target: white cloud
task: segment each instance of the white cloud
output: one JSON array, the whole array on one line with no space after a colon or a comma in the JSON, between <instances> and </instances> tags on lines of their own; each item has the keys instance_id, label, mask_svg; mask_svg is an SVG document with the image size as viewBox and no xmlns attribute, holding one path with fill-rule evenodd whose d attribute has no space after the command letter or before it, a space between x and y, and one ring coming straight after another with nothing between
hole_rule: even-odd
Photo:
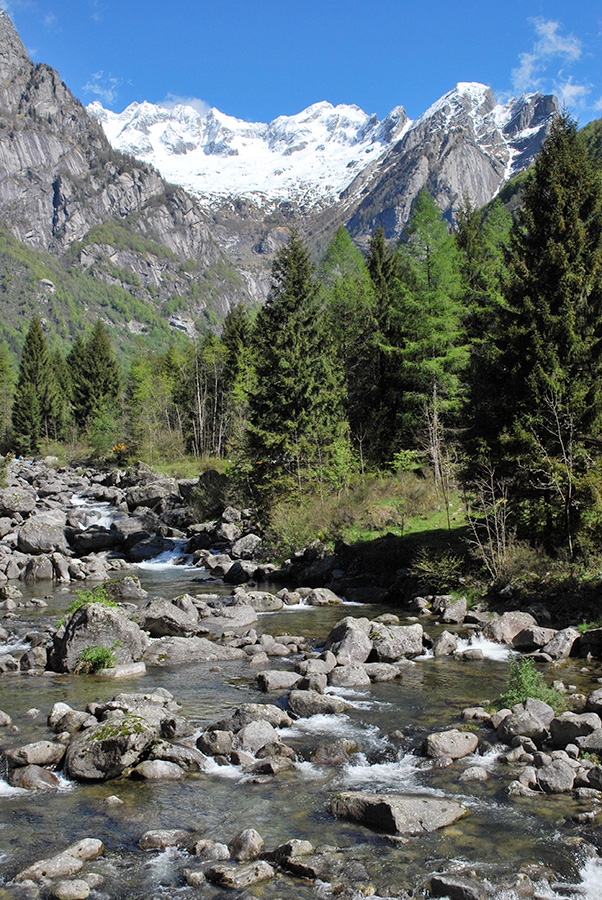
<instances>
[{"instance_id":1,"label":"white cloud","mask_svg":"<svg viewBox=\"0 0 602 900\"><path fill-rule=\"evenodd\" d=\"M92 75L88 82L82 87L82 91L92 94L107 104L113 104L116 100L118 96L118 89L120 85L120 80L109 75L105 76L104 72L101 70Z\"/></svg>"},{"instance_id":2,"label":"white cloud","mask_svg":"<svg viewBox=\"0 0 602 900\"><path fill-rule=\"evenodd\" d=\"M104 0L89 0L89 5L91 9L91 18L96 22L102 21L103 15L107 9L107 4L102 1Z\"/></svg>"},{"instance_id":3,"label":"white cloud","mask_svg":"<svg viewBox=\"0 0 602 900\"><path fill-rule=\"evenodd\" d=\"M556 60L565 65L576 61L582 56L582 42L572 34L565 36L559 33L561 26L560 22L539 18L531 20L538 38L531 51L523 53L519 57L520 65L512 71L512 78L514 89L520 92L539 89L541 85L542 77L552 62Z\"/></svg>"},{"instance_id":4,"label":"white cloud","mask_svg":"<svg viewBox=\"0 0 602 900\"><path fill-rule=\"evenodd\" d=\"M172 109L178 105L184 105L189 106L196 110L201 116L205 116L211 108L209 104L199 98L180 96L169 93L165 99L160 101L160 105L168 109Z\"/></svg>"},{"instance_id":5,"label":"white cloud","mask_svg":"<svg viewBox=\"0 0 602 900\"><path fill-rule=\"evenodd\" d=\"M591 91L591 86L587 84L575 84L570 77L566 82L562 83L556 85L556 92L562 103L568 107L577 106L581 104L587 97Z\"/></svg>"},{"instance_id":6,"label":"white cloud","mask_svg":"<svg viewBox=\"0 0 602 900\"><path fill-rule=\"evenodd\" d=\"M593 105L593 109L597 110L598 111L602 110L602 95Z\"/></svg>"}]
</instances>

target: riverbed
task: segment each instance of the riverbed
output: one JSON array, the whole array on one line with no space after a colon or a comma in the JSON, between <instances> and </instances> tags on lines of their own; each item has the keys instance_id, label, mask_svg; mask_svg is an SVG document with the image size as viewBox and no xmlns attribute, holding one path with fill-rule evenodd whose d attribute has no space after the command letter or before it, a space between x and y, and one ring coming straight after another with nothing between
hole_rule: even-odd
<instances>
[{"instance_id":1,"label":"riverbed","mask_svg":"<svg viewBox=\"0 0 602 900\"><path fill-rule=\"evenodd\" d=\"M91 865L105 880L90 896L109 899L212 898L224 895L224 889L206 883L199 887L186 886L181 873L192 859L182 850L142 851L137 847L141 835L149 829L194 828L208 838L226 843L242 828L256 828L270 849L294 837L340 850L341 874L329 882L315 882L283 875L244 894L269 898L319 898L331 896L355 883L359 893L394 898L417 896L426 877L435 871L475 872L496 900L520 900L524 896L515 884L520 872L534 880L536 897L598 900L602 895L602 869L596 851L602 844L599 816L584 825L578 818L592 807L565 795L509 798L505 790L513 776L511 768L498 760L502 749L486 729L480 732L484 752L440 769L422 757L418 748L428 732L459 725L463 708L492 702L504 689L507 671L504 648L484 644L486 659L424 658L408 663L400 681L373 684L365 689L337 689L353 705L347 714L300 719L280 737L298 752L296 769L261 783L234 766L216 766L207 774L188 775L183 781L146 783L123 778L92 786L65 782L59 792L25 792L0 781L0 871L5 883L31 862L52 855L82 837L97 837L105 843L105 854ZM20 734L0 733L2 746L50 738L45 719L54 702L63 701L78 709L118 693L167 688L182 705L182 713L200 730L244 703L285 702L277 695L260 693L255 684L255 674L245 659L148 670L146 676L114 681L95 676L6 674L0 678L0 708L10 715ZM443 830L394 842L355 824L336 819L327 810L334 792L351 789L412 792L452 796L466 805L470 814ZM298 606L260 615L257 632L301 634L318 649L334 623L345 615L375 617L384 612L403 614L389 607L346 604L343 608ZM180 594L229 593L229 589L197 568L166 563L140 566L135 570L147 592L170 599ZM347 765L320 768L308 761L310 749L340 737L352 740L356 748ZM552 675L589 692L602 672L598 664L570 660ZM33 621L55 621L64 611L75 590L70 586L46 595L47 608L27 613ZM465 767L474 764L487 768L489 780L465 785L458 780ZM292 668L295 659L272 660L270 667ZM8 884L0 896L26 896ZM105 801L116 794L123 803L113 806Z\"/></svg>"}]
</instances>

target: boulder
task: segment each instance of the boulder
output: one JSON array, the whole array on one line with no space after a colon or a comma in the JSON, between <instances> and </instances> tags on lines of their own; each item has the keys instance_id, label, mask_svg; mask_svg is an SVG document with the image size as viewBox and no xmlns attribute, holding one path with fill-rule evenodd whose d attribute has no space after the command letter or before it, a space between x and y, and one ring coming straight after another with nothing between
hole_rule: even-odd
<instances>
[{"instance_id":1,"label":"boulder","mask_svg":"<svg viewBox=\"0 0 602 900\"><path fill-rule=\"evenodd\" d=\"M245 862L255 860L261 855L265 845L262 837L254 828L249 828L241 831L229 842L228 846L231 858L240 862Z\"/></svg>"},{"instance_id":2,"label":"boulder","mask_svg":"<svg viewBox=\"0 0 602 900\"><path fill-rule=\"evenodd\" d=\"M298 673L281 670L269 670L258 673L257 678L257 684L260 690L264 692L271 692L275 691L282 692L292 689L298 684L302 677Z\"/></svg>"},{"instance_id":3,"label":"boulder","mask_svg":"<svg viewBox=\"0 0 602 900\"><path fill-rule=\"evenodd\" d=\"M110 719L87 730L70 743L65 756L64 769L67 776L79 782L104 781L117 777L127 768L137 765L144 753L158 736L158 730L137 714L126 714L121 717Z\"/></svg>"},{"instance_id":4,"label":"boulder","mask_svg":"<svg viewBox=\"0 0 602 900\"><path fill-rule=\"evenodd\" d=\"M232 751L234 735L232 731L220 730L212 730L204 732L197 738L196 745L201 752L210 756L218 756L229 757Z\"/></svg>"},{"instance_id":5,"label":"boulder","mask_svg":"<svg viewBox=\"0 0 602 900\"><path fill-rule=\"evenodd\" d=\"M236 709L232 716L217 723L211 727L219 729L237 732L246 725L255 721L267 721L275 728L281 727L286 728L292 726L292 720L284 710L273 704L265 704L247 703Z\"/></svg>"},{"instance_id":6,"label":"boulder","mask_svg":"<svg viewBox=\"0 0 602 900\"><path fill-rule=\"evenodd\" d=\"M184 770L173 761L155 759L153 760L146 760L138 764L133 770L132 776L147 781L172 780L180 780L184 775Z\"/></svg>"},{"instance_id":7,"label":"boulder","mask_svg":"<svg viewBox=\"0 0 602 900\"><path fill-rule=\"evenodd\" d=\"M257 565L253 562L245 560L235 560L223 576L224 582L228 584L239 585L252 581L257 570Z\"/></svg>"},{"instance_id":8,"label":"boulder","mask_svg":"<svg viewBox=\"0 0 602 900\"><path fill-rule=\"evenodd\" d=\"M281 610L284 605L283 600L279 597L266 591L250 591L243 594L243 603L251 606L258 612L272 612ZM243 590L239 588L236 590Z\"/></svg>"},{"instance_id":9,"label":"boulder","mask_svg":"<svg viewBox=\"0 0 602 900\"><path fill-rule=\"evenodd\" d=\"M578 737L586 736L602 728L602 722L599 715L594 712L589 712L578 714L568 711L553 719L550 724L550 734L553 745L557 748L564 748L568 744L574 743Z\"/></svg>"},{"instance_id":10,"label":"boulder","mask_svg":"<svg viewBox=\"0 0 602 900\"><path fill-rule=\"evenodd\" d=\"M450 597L445 599L445 602L441 606L439 612L439 617L441 621L447 624L459 624L463 621L467 613L467 600L464 596L457 599Z\"/></svg>"},{"instance_id":11,"label":"boulder","mask_svg":"<svg viewBox=\"0 0 602 900\"><path fill-rule=\"evenodd\" d=\"M446 874L444 875L433 875L430 881L430 896L434 898L442 897L449 898L449 900L488 900L489 895L487 889L483 885L476 882L474 878L462 877Z\"/></svg>"},{"instance_id":12,"label":"boulder","mask_svg":"<svg viewBox=\"0 0 602 900\"><path fill-rule=\"evenodd\" d=\"M596 659L602 659L602 628L593 628L582 633L579 637L578 641L572 649L572 655L576 655L584 658L590 655Z\"/></svg>"},{"instance_id":13,"label":"boulder","mask_svg":"<svg viewBox=\"0 0 602 900\"><path fill-rule=\"evenodd\" d=\"M417 795L406 795L393 793L381 794L361 791L357 792L344 792L331 799L330 810L333 815L358 822L378 832L393 834L419 834L425 832L431 832L451 824L468 813L466 807L456 801L428 796Z\"/></svg>"},{"instance_id":14,"label":"boulder","mask_svg":"<svg viewBox=\"0 0 602 900\"><path fill-rule=\"evenodd\" d=\"M334 687L345 687L366 686L371 684L370 677L363 666L359 665L341 665L332 670L328 676L328 684Z\"/></svg>"},{"instance_id":15,"label":"boulder","mask_svg":"<svg viewBox=\"0 0 602 900\"><path fill-rule=\"evenodd\" d=\"M357 751L357 745L353 742L344 738L340 738L331 741L327 744L319 746L312 750L310 756L311 760L315 765L322 766L326 765L331 766L340 766L346 764L349 760L349 754Z\"/></svg>"},{"instance_id":16,"label":"boulder","mask_svg":"<svg viewBox=\"0 0 602 900\"><path fill-rule=\"evenodd\" d=\"M137 843L141 850L164 850L170 847L188 847L192 838L191 832L181 829L154 829L144 833Z\"/></svg>"},{"instance_id":17,"label":"boulder","mask_svg":"<svg viewBox=\"0 0 602 900\"><path fill-rule=\"evenodd\" d=\"M576 774L575 770L566 761L559 759L553 759L550 764L540 767L537 771L537 781L541 789L547 793L560 793L572 790Z\"/></svg>"},{"instance_id":18,"label":"boulder","mask_svg":"<svg viewBox=\"0 0 602 900\"><path fill-rule=\"evenodd\" d=\"M35 509L36 505L35 491L12 487L0 489L0 515L12 518L17 514L23 516L27 516Z\"/></svg>"},{"instance_id":19,"label":"boulder","mask_svg":"<svg viewBox=\"0 0 602 900\"><path fill-rule=\"evenodd\" d=\"M339 698L332 696L328 696L312 691L292 690L288 699L288 707L297 716L304 718L319 714L325 715L332 714L338 714L344 712L350 708L350 704Z\"/></svg>"},{"instance_id":20,"label":"boulder","mask_svg":"<svg viewBox=\"0 0 602 900\"><path fill-rule=\"evenodd\" d=\"M125 498L131 512L141 506L152 508L159 505L161 501L172 495L179 496L178 484L176 480L168 477L160 477L148 482L145 484L139 484L128 489L126 492Z\"/></svg>"},{"instance_id":21,"label":"boulder","mask_svg":"<svg viewBox=\"0 0 602 900\"><path fill-rule=\"evenodd\" d=\"M58 790L60 787L60 782L57 776L52 772L45 768L38 765L29 765L15 769L11 774L10 781L13 786L28 790Z\"/></svg>"},{"instance_id":22,"label":"boulder","mask_svg":"<svg viewBox=\"0 0 602 900\"><path fill-rule=\"evenodd\" d=\"M535 625L531 625L519 632L513 639L512 646L523 651L529 651L542 648L546 645L550 643L557 633L555 629L546 628Z\"/></svg>"},{"instance_id":23,"label":"boulder","mask_svg":"<svg viewBox=\"0 0 602 900\"><path fill-rule=\"evenodd\" d=\"M77 555L86 555L93 552L99 552L105 550L113 550L122 545L124 541L124 536L114 529L110 529L97 525L93 525L83 531L75 530L68 531L69 543Z\"/></svg>"},{"instance_id":24,"label":"boulder","mask_svg":"<svg viewBox=\"0 0 602 900\"><path fill-rule=\"evenodd\" d=\"M53 879L72 875L79 871L83 868L83 862L95 859L103 853L104 845L99 839L85 838L71 845L65 850L48 859L40 860L19 873L15 877L15 881L23 881L27 880L40 881L44 879Z\"/></svg>"},{"instance_id":25,"label":"boulder","mask_svg":"<svg viewBox=\"0 0 602 900\"><path fill-rule=\"evenodd\" d=\"M159 598L152 600L140 611L138 621L141 628L155 638L170 636L187 636L194 633L198 627L198 612L193 605L186 611L180 608L172 602Z\"/></svg>"},{"instance_id":26,"label":"boulder","mask_svg":"<svg viewBox=\"0 0 602 900\"><path fill-rule=\"evenodd\" d=\"M180 665L201 662L212 662L245 658L246 655L242 649L223 646L202 637L165 637L153 641L145 651L143 659L147 665L162 666Z\"/></svg>"},{"instance_id":27,"label":"boulder","mask_svg":"<svg viewBox=\"0 0 602 900\"><path fill-rule=\"evenodd\" d=\"M63 553L67 552L67 543L63 526L48 523L35 517L27 520L20 528L18 534L18 548L21 552L35 555L52 553L56 551Z\"/></svg>"},{"instance_id":28,"label":"boulder","mask_svg":"<svg viewBox=\"0 0 602 900\"><path fill-rule=\"evenodd\" d=\"M367 618L346 617L338 622L331 630L324 644L324 649L329 650L334 654L339 664L346 665L366 662L372 650L373 645L369 635L370 623Z\"/></svg>"},{"instance_id":29,"label":"boulder","mask_svg":"<svg viewBox=\"0 0 602 900\"><path fill-rule=\"evenodd\" d=\"M505 717L497 729L498 740L510 745L514 739L521 736L531 738L538 747L548 737L548 727L554 716L554 710L544 703L530 699L521 704L517 704L512 710L511 714Z\"/></svg>"},{"instance_id":30,"label":"boulder","mask_svg":"<svg viewBox=\"0 0 602 900\"><path fill-rule=\"evenodd\" d=\"M49 665L56 672L73 672L77 666L81 653L85 648L93 646L103 646L111 648L115 654L117 664L128 664L140 660L148 645L148 637L135 622L131 621L122 610L99 603L89 603L76 610L68 621L53 637L53 646L49 656Z\"/></svg>"},{"instance_id":31,"label":"boulder","mask_svg":"<svg viewBox=\"0 0 602 900\"><path fill-rule=\"evenodd\" d=\"M371 637L376 661L383 662L394 662L403 658L418 656L423 652L423 626L418 623L407 626L387 626L380 624L372 623Z\"/></svg>"},{"instance_id":32,"label":"boulder","mask_svg":"<svg viewBox=\"0 0 602 900\"><path fill-rule=\"evenodd\" d=\"M50 889L50 897L54 900L87 900L90 894L91 888L87 880L81 879L68 879L55 882Z\"/></svg>"},{"instance_id":33,"label":"boulder","mask_svg":"<svg viewBox=\"0 0 602 900\"><path fill-rule=\"evenodd\" d=\"M258 750L268 744L274 743L279 741L278 735L273 726L268 722L264 720L250 722L250 723L242 727L235 735L233 742L233 749L238 750L242 750L256 756Z\"/></svg>"},{"instance_id":34,"label":"boulder","mask_svg":"<svg viewBox=\"0 0 602 900\"><path fill-rule=\"evenodd\" d=\"M579 637L579 633L577 629L570 627L557 632L548 643L543 646L542 651L554 660L567 658L573 654L573 649Z\"/></svg>"},{"instance_id":35,"label":"boulder","mask_svg":"<svg viewBox=\"0 0 602 900\"><path fill-rule=\"evenodd\" d=\"M223 865L215 865L206 870L205 876L208 881L217 885L234 889L239 891L259 882L269 880L275 877L275 871L265 860L259 860L254 862L239 866Z\"/></svg>"},{"instance_id":36,"label":"boulder","mask_svg":"<svg viewBox=\"0 0 602 900\"><path fill-rule=\"evenodd\" d=\"M304 601L307 606L322 606L343 605L343 599L331 590L326 588L314 588L305 596Z\"/></svg>"},{"instance_id":37,"label":"boulder","mask_svg":"<svg viewBox=\"0 0 602 900\"><path fill-rule=\"evenodd\" d=\"M511 644L516 636L522 631L528 627L537 625L537 621L531 614L517 610L505 613L497 619L486 624L484 630L485 635L491 640L502 643Z\"/></svg>"},{"instance_id":38,"label":"boulder","mask_svg":"<svg viewBox=\"0 0 602 900\"><path fill-rule=\"evenodd\" d=\"M442 657L451 655L456 651L458 642L456 635L452 634L448 631L444 631L433 641L433 655L436 657Z\"/></svg>"},{"instance_id":39,"label":"boulder","mask_svg":"<svg viewBox=\"0 0 602 900\"><path fill-rule=\"evenodd\" d=\"M255 553L262 543L262 538L255 534L249 533L234 541L231 548L231 555L233 559L242 559L249 560L253 559Z\"/></svg>"},{"instance_id":40,"label":"boulder","mask_svg":"<svg viewBox=\"0 0 602 900\"><path fill-rule=\"evenodd\" d=\"M427 756L434 759L446 758L455 759L461 758L475 752L478 746L478 737L472 732L468 732L452 729L450 730L431 734L426 738L425 745L425 751Z\"/></svg>"},{"instance_id":41,"label":"boulder","mask_svg":"<svg viewBox=\"0 0 602 900\"><path fill-rule=\"evenodd\" d=\"M62 744L44 740L5 750L3 755L11 768L31 765L40 766L55 766L59 764L65 755L65 746Z\"/></svg>"}]
</instances>

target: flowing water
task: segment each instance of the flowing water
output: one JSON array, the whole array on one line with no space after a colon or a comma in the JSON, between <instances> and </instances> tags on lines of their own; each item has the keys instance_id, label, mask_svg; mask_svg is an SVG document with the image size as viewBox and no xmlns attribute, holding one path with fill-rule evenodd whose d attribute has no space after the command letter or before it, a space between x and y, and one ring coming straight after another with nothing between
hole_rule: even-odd
<instances>
[{"instance_id":1,"label":"flowing water","mask_svg":"<svg viewBox=\"0 0 602 900\"><path fill-rule=\"evenodd\" d=\"M96 785L64 783L56 794L20 791L0 780L0 896L21 896L13 886L2 888L17 871L85 836L100 838L106 846L105 857L87 865L106 879L93 898L215 898L224 890L207 884L195 888L185 885L181 871L196 862L183 851L141 852L136 845L143 832L156 828L196 829L210 839L227 842L243 827L257 828L269 849L293 837L338 848L360 895L374 891L377 897L403 897L417 890L432 871L473 870L489 881L496 900L521 900L519 888L498 888L523 872L535 877L537 898L601 900L602 870L595 848L602 844L599 818L583 827L574 818L590 808L565 795L510 800L504 791L514 772L499 761L500 750L485 729L485 753L443 768L434 767L416 751L427 732L459 724L462 708L482 704L500 695L507 673L506 650L484 643L488 658L481 661L423 658L408 665L400 682L375 684L365 689L336 691L353 704L345 716L317 716L295 722L281 737L306 761L312 748L343 736L352 740L358 749L344 767L320 767L301 760L293 771L261 784L233 766L216 766L208 774L192 775L179 782L145 783L124 779ZM50 737L44 722L53 703L64 700L77 709L121 691L146 691L155 686L167 687L181 703L183 712L199 730L245 702L276 702L274 695L260 694L247 662L234 661L151 670L146 675L117 682L92 676L6 675L0 679L0 707L11 716L20 734L1 733L2 746ZM348 789L412 792L452 796L466 804L470 814L444 830L395 843L353 823L334 819L327 810L333 792ZM385 608L348 605L343 609L298 606L259 616L258 632L302 634L317 648L342 614L375 617ZM143 585L151 594L171 598L185 591L198 594L227 592L225 586L208 578L202 570L171 564L171 557L137 568ZM244 896L272 898L321 898L337 894L337 883L312 882L278 874L275 881L248 890ZM56 620L68 603L72 592L60 589L47 599L48 608L30 613L31 625ZM587 676L571 663L560 676L591 690L592 679L601 673L591 668ZM463 784L457 780L463 769L474 764L487 768L487 782ZM107 805L107 798L117 793L123 804ZM0 648L0 653L25 647L24 643ZM273 660L273 666L291 666L291 660Z\"/></svg>"}]
</instances>

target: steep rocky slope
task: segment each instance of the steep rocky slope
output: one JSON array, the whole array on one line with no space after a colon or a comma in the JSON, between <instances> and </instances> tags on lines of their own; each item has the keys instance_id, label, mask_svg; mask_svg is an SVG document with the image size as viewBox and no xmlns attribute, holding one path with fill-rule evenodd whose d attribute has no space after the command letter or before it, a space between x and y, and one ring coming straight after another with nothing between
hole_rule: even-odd
<instances>
[{"instance_id":1,"label":"steep rocky slope","mask_svg":"<svg viewBox=\"0 0 602 900\"><path fill-rule=\"evenodd\" d=\"M163 318L167 337L170 326L193 334L220 320L234 303L249 298L247 288L210 235L210 220L196 202L181 189L167 185L154 168L112 150L99 124L91 118L50 66L32 64L7 14L0 10L0 220L9 233L32 249L45 251L65 262L66 266L118 290L114 306L124 306L123 317L112 315L133 334L148 331L148 319ZM11 314L17 299L9 287L14 278L14 266L4 253L4 265L9 275L0 280L3 305L9 314L2 327L18 327ZM93 318L102 312L93 301L86 318Z\"/></svg>"}]
</instances>

